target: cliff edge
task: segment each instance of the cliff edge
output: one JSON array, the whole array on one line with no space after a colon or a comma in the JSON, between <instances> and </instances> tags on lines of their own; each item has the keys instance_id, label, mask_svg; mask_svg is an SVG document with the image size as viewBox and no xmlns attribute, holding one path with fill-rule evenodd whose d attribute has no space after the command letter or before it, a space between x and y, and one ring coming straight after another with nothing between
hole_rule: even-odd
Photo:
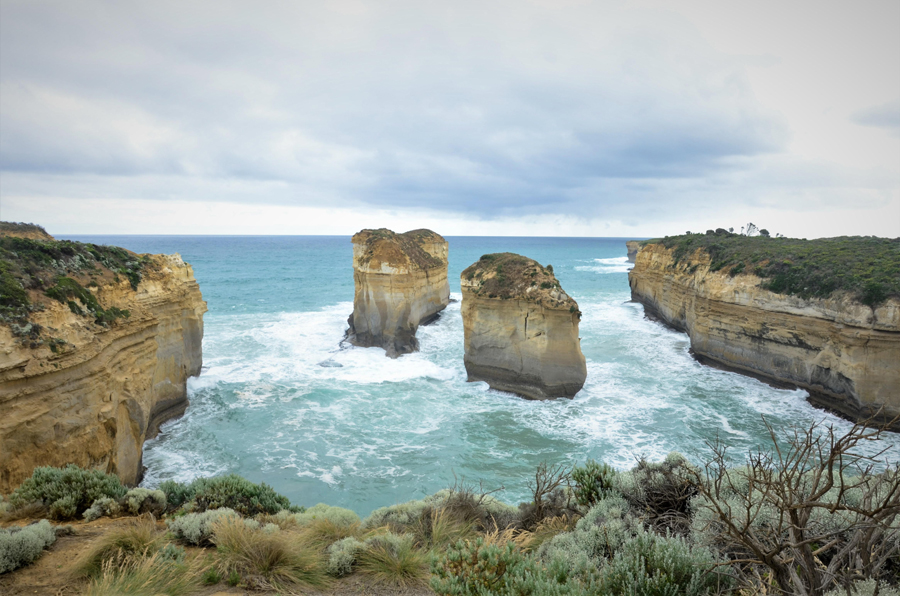
<instances>
[{"instance_id":1,"label":"cliff edge","mask_svg":"<svg viewBox=\"0 0 900 596\"><path fill-rule=\"evenodd\" d=\"M633 263L635 262L637 253L640 249L642 242L635 240L629 240L631 241L626 241L627 257L628 262Z\"/></svg>"},{"instance_id":2,"label":"cliff edge","mask_svg":"<svg viewBox=\"0 0 900 596\"><path fill-rule=\"evenodd\" d=\"M629 277L633 300L642 303L647 311L672 327L688 332L694 354L701 360L778 383L807 389L810 402L859 422L882 410L876 421L888 422L900 413L900 305L896 271L900 271L900 241L874 238L839 238L808 241L782 238L748 237L709 232L705 235L674 237L647 243L640 251ZM894 423L891 430L900 431L900 424Z\"/></svg>"},{"instance_id":3,"label":"cliff edge","mask_svg":"<svg viewBox=\"0 0 900 596\"><path fill-rule=\"evenodd\" d=\"M469 381L485 381L494 389L512 392L531 399L543 399L557 397L572 397L583 387L586 377L586 361L581 351L578 330L581 313L575 300L568 296L555 277L551 266L544 267L534 260L512 253L487 254L462 272L461 278L465 352L464 361Z\"/></svg>"},{"instance_id":4,"label":"cliff edge","mask_svg":"<svg viewBox=\"0 0 900 596\"><path fill-rule=\"evenodd\" d=\"M157 434L160 423L182 414L187 406L186 379L201 372L202 314L207 310L191 268L179 255L141 255L116 247L6 235L0 229L0 412L0 493L6 493L29 476L36 466L73 464L117 474L125 484L137 484L142 476L142 447L145 440Z\"/></svg>"},{"instance_id":5,"label":"cliff edge","mask_svg":"<svg viewBox=\"0 0 900 596\"><path fill-rule=\"evenodd\" d=\"M418 350L419 344L415 336L418 327L434 320L449 303L448 262L448 242L434 231L422 229L398 234L388 229L364 229L352 237L355 292L354 297L354 309L348 320L347 340L359 347L383 347L390 358Z\"/></svg>"}]
</instances>

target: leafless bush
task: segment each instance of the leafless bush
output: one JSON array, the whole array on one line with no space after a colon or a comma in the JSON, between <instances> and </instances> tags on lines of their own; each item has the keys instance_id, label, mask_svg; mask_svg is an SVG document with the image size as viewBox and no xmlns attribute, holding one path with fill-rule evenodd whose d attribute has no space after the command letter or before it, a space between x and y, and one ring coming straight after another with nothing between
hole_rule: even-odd
<instances>
[{"instance_id":1,"label":"leafless bush","mask_svg":"<svg viewBox=\"0 0 900 596\"><path fill-rule=\"evenodd\" d=\"M887 449L869 457L858 453L857 448L880 437L886 427L869 427L870 420L857 424L847 433L838 437L832 426L813 425L792 431L787 440L779 441L774 429L766 422L773 444L773 450L751 452L746 467L728 468L725 445L719 440L708 443L714 453L703 469L695 472L699 497L694 500L696 530L719 541L732 556L730 563L743 571L744 578L756 577L765 582L759 571L767 567L771 591L802 596L820 596L833 587L849 587L855 579L880 579L895 574L900 544L900 472L896 464L881 459Z\"/></svg>"}]
</instances>

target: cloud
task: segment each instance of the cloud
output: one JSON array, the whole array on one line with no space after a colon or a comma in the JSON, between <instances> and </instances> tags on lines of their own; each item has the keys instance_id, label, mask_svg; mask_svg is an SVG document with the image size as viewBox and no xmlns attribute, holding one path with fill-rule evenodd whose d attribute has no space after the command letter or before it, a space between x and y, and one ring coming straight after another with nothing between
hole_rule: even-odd
<instances>
[{"instance_id":1,"label":"cloud","mask_svg":"<svg viewBox=\"0 0 900 596\"><path fill-rule=\"evenodd\" d=\"M726 53L711 45L694 21L662 4L609 2L366 2L351 0L259 4L239 1L130 3L87 1L79 3L5 0L0 8L0 196L215 202L363 209L424 209L470 218L504 218L558 214L562 217L657 221L730 202L747 206L781 195L807 177L805 187L877 194L896 187L896 173L879 171L864 181L857 172L795 158L771 165L791 149L791 125L777 110L758 101L749 72L779 60Z\"/></svg>"},{"instance_id":2,"label":"cloud","mask_svg":"<svg viewBox=\"0 0 900 596\"><path fill-rule=\"evenodd\" d=\"M862 125L887 129L892 134L896 136L900 136L900 99L894 101L879 105L874 106L858 112L853 116L852 120L858 124Z\"/></svg>"}]
</instances>

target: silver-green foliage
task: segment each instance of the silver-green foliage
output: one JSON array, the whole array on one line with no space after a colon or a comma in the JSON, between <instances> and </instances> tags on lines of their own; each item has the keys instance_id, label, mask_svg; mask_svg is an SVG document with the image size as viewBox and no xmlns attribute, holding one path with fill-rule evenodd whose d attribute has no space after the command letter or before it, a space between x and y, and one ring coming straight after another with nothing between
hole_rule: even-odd
<instances>
[{"instance_id":1,"label":"silver-green foliage","mask_svg":"<svg viewBox=\"0 0 900 596\"><path fill-rule=\"evenodd\" d=\"M451 504L461 496L461 492L448 489L444 489L420 500L416 500L377 509L370 514L362 523L362 527L369 529L387 525L396 528L405 528L411 526L421 519L423 515L429 511L440 509ZM503 520L515 518L518 513L518 508L503 502L489 495L476 495L474 498L478 507L487 518L492 518L496 520Z\"/></svg>"},{"instance_id":2,"label":"silver-green foliage","mask_svg":"<svg viewBox=\"0 0 900 596\"><path fill-rule=\"evenodd\" d=\"M104 516L131 515L137 515L148 512L157 515L165 511L167 504L166 496L163 491L143 488L135 488L130 490L120 499L105 497L98 499L82 514L85 520L90 522Z\"/></svg>"},{"instance_id":3,"label":"silver-green foliage","mask_svg":"<svg viewBox=\"0 0 900 596\"><path fill-rule=\"evenodd\" d=\"M889 586L884 583L878 583L874 578L855 582L851 587L849 592L850 596L875 596L877 587L877 596L900 596L900 590L894 587ZM826 593L826 596L848 596L848 591L843 588L836 588Z\"/></svg>"},{"instance_id":4,"label":"silver-green foliage","mask_svg":"<svg viewBox=\"0 0 900 596\"><path fill-rule=\"evenodd\" d=\"M0 529L0 574L8 572L35 561L41 554L44 549L56 541L56 533L52 525L46 520L42 520L34 524L21 528Z\"/></svg>"},{"instance_id":5,"label":"silver-green foliage","mask_svg":"<svg viewBox=\"0 0 900 596\"><path fill-rule=\"evenodd\" d=\"M337 577L341 577L351 573L360 553L365 550L366 545L353 537L348 537L335 542L327 548L328 560L326 567L327 574Z\"/></svg>"},{"instance_id":6,"label":"silver-green foliage","mask_svg":"<svg viewBox=\"0 0 900 596\"><path fill-rule=\"evenodd\" d=\"M64 468L44 467L36 468L31 477L25 480L9 497L10 502L15 508L35 503L45 506L51 518L64 520L74 518L81 514L98 499L106 497L117 499L123 497L127 491L116 476L93 470L85 470L70 464Z\"/></svg>"},{"instance_id":7,"label":"silver-green foliage","mask_svg":"<svg viewBox=\"0 0 900 596\"><path fill-rule=\"evenodd\" d=\"M339 526L347 526L360 522L359 516L351 510L320 503L300 513L292 514L292 516L299 526L305 526L317 520L327 520Z\"/></svg>"},{"instance_id":8,"label":"silver-green foliage","mask_svg":"<svg viewBox=\"0 0 900 596\"><path fill-rule=\"evenodd\" d=\"M216 522L229 518L237 519L241 517L234 510L226 508L220 508L197 513L191 513L171 519L166 522L169 529L177 538L195 545L208 544L214 533L213 527ZM245 520L247 522L258 523L253 520Z\"/></svg>"}]
</instances>

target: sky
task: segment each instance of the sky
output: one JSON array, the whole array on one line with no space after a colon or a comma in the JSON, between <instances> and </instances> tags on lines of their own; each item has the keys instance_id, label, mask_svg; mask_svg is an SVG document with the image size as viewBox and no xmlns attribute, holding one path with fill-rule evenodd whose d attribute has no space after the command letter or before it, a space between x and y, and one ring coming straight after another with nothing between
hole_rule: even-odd
<instances>
[{"instance_id":1,"label":"sky","mask_svg":"<svg viewBox=\"0 0 900 596\"><path fill-rule=\"evenodd\" d=\"M446 235L617 236L649 237L754 223L775 233L808 238L848 235L900 236L900 1L619 1L519 0L505 2L355 1L90 1L0 0L0 220L41 223L53 234L351 234L363 228L388 227L398 231L427 227Z\"/></svg>"}]
</instances>

